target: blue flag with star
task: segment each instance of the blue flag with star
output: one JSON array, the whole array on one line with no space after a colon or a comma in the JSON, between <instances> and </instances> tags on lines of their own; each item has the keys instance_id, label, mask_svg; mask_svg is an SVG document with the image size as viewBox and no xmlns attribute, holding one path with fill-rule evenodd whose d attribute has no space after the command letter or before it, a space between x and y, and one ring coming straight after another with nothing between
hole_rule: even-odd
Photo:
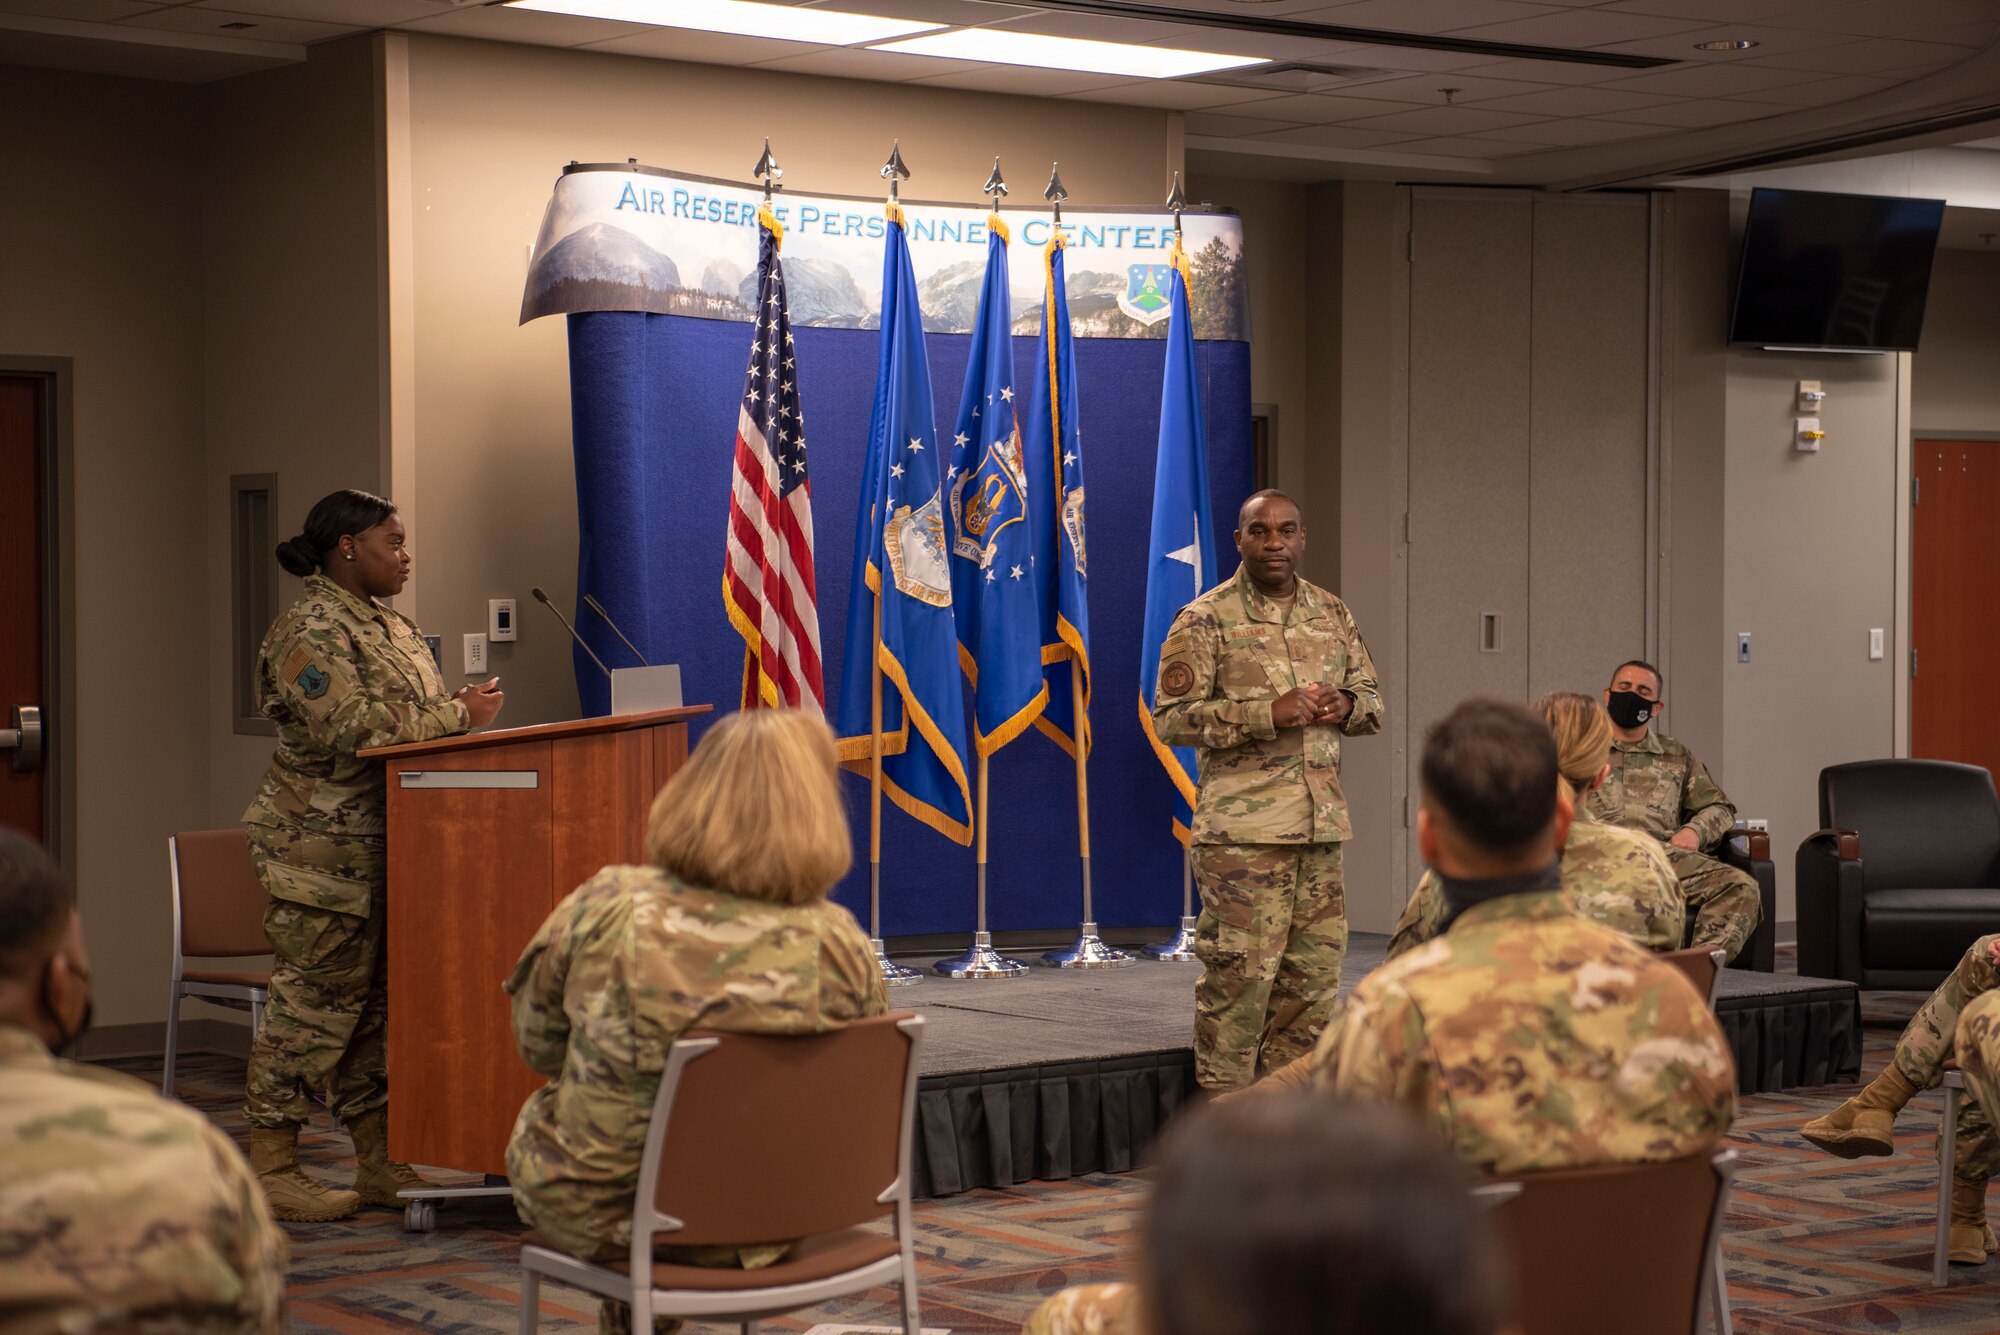
<instances>
[{"instance_id":1,"label":"blue flag with star","mask_svg":"<svg viewBox=\"0 0 2000 1335\"><path fill-rule=\"evenodd\" d=\"M963 845L972 841L963 705L959 680L942 478L921 316L901 209L891 204L886 228L878 377L858 511L843 677L835 721L842 763L865 770L871 766L873 678L870 649L882 672L883 791L897 806ZM877 650L874 621L879 596L880 642Z\"/></svg>"},{"instance_id":2,"label":"blue flag with star","mask_svg":"<svg viewBox=\"0 0 2000 1335\"><path fill-rule=\"evenodd\" d=\"M1045 288L1038 345L1024 433L1031 529L1034 535L1034 569L1038 576L1043 669L1049 692L1045 710L1035 724L1073 756L1079 737L1087 755L1090 744L1088 709L1090 697L1083 467L1075 364L1065 288L1063 234L1058 227L1044 250ZM1071 673L1078 673L1084 714L1076 716Z\"/></svg>"},{"instance_id":3,"label":"blue flag with star","mask_svg":"<svg viewBox=\"0 0 2000 1335\"><path fill-rule=\"evenodd\" d=\"M1153 729L1152 710L1162 645L1180 609L1216 584L1216 543L1187 275L1188 260L1176 241L1168 296L1169 314L1139 667L1138 711L1143 730L1176 787L1174 831L1184 844L1190 842L1198 765L1193 748L1164 746Z\"/></svg>"},{"instance_id":4,"label":"blue flag with star","mask_svg":"<svg viewBox=\"0 0 2000 1335\"><path fill-rule=\"evenodd\" d=\"M1009 310L1008 230L997 215L989 219L987 263L947 476L948 512L954 606L961 664L974 687L974 747L977 754L990 755L1020 734L1040 715L1048 695L1043 676L1039 609L1029 514L1034 502L1025 473L1022 438L1016 412Z\"/></svg>"}]
</instances>

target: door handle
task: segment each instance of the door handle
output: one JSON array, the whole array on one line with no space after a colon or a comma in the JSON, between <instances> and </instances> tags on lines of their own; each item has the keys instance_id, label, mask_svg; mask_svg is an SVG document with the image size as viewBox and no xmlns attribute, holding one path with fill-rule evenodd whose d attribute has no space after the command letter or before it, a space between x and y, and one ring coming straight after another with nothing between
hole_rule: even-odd
<instances>
[{"instance_id":1,"label":"door handle","mask_svg":"<svg viewBox=\"0 0 2000 1335\"><path fill-rule=\"evenodd\" d=\"M32 705L14 706L14 727L0 730L0 750L12 750L11 767L15 773L32 773L40 767L43 751L43 728L40 708Z\"/></svg>"}]
</instances>

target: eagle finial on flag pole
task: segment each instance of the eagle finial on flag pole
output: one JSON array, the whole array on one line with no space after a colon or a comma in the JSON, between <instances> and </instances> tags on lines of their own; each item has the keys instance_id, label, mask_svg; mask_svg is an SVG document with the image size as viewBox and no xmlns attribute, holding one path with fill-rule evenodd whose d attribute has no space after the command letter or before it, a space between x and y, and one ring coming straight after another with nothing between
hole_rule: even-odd
<instances>
[{"instance_id":1,"label":"eagle finial on flag pole","mask_svg":"<svg viewBox=\"0 0 2000 1335\"><path fill-rule=\"evenodd\" d=\"M774 191L780 190L784 187L779 182L785 172L772 155L769 138L765 137L762 153L752 170L752 176L762 180L764 201L767 205L771 203Z\"/></svg>"}]
</instances>

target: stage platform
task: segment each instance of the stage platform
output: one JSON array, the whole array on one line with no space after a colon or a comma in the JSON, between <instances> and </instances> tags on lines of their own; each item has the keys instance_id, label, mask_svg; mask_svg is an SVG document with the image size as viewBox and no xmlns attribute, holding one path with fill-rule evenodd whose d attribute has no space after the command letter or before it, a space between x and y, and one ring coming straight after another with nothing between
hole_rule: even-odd
<instances>
[{"instance_id":1,"label":"stage platform","mask_svg":"<svg viewBox=\"0 0 2000 1335\"><path fill-rule=\"evenodd\" d=\"M934 976L890 992L893 1007L914 1009L926 1018L912 1184L919 1195L943 1196L969 1189L1135 1168L1156 1132L1194 1091L1191 1048L1192 990L1200 965L1142 962L1116 970L1060 971L1037 966L1022 978L962 983ZM1716 1007L1735 1054L1741 1093L1775 1092L1857 1079L1862 1048L1859 990L1848 982L1726 970ZM1389 938L1380 934L1355 933L1350 942L1342 992L1383 962ZM899 962L925 969L938 957L910 955ZM1015 957L1036 963L1039 952L1014 951Z\"/></svg>"}]
</instances>

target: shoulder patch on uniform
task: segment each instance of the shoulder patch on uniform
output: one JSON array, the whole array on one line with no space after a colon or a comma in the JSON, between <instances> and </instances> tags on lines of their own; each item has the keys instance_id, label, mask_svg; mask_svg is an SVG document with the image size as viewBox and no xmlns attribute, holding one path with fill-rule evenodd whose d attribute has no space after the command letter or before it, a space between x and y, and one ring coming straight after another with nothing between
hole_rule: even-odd
<instances>
[{"instance_id":1,"label":"shoulder patch on uniform","mask_svg":"<svg viewBox=\"0 0 2000 1335\"><path fill-rule=\"evenodd\" d=\"M295 680L305 699L318 699L326 693L330 684L330 676L315 665L308 664Z\"/></svg>"},{"instance_id":2,"label":"shoulder patch on uniform","mask_svg":"<svg viewBox=\"0 0 2000 1335\"><path fill-rule=\"evenodd\" d=\"M1194 683L1194 674L1192 668L1184 662L1176 661L1167 665L1160 678L1160 687L1163 694L1170 696L1183 696L1191 690Z\"/></svg>"},{"instance_id":3,"label":"shoulder patch on uniform","mask_svg":"<svg viewBox=\"0 0 2000 1335\"><path fill-rule=\"evenodd\" d=\"M280 668L280 676L286 681L296 684L306 699L319 699L330 687L330 675L319 665L308 647L302 644L293 649Z\"/></svg>"}]
</instances>

